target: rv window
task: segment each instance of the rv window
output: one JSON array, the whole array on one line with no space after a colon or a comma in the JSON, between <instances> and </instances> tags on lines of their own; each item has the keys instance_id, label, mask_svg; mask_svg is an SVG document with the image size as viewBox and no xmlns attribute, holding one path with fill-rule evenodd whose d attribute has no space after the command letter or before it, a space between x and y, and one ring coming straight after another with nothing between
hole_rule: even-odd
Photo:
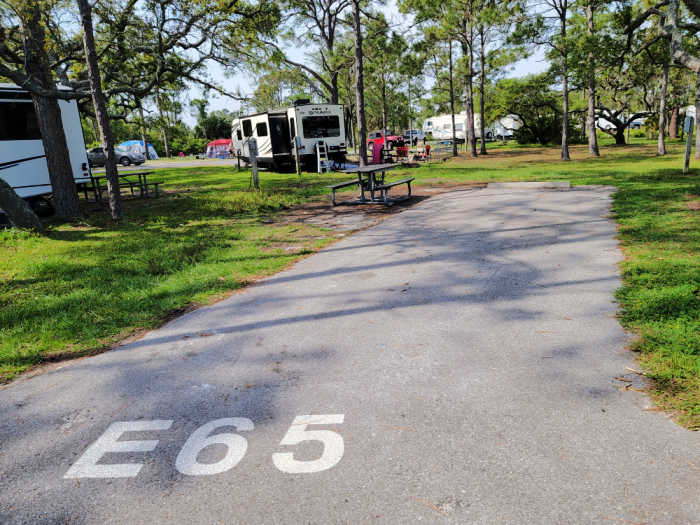
<instances>
[{"instance_id":1,"label":"rv window","mask_svg":"<svg viewBox=\"0 0 700 525\"><path fill-rule=\"evenodd\" d=\"M432 127L432 123L431 121L427 121L425 125L426 127L430 128Z\"/></svg>"},{"instance_id":2,"label":"rv window","mask_svg":"<svg viewBox=\"0 0 700 525\"><path fill-rule=\"evenodd\" d=\"M305 138L340 137L340 120L338 116L311 116L302 118L303 134Z\"/></svg>"},{"instance_id":3,"label":"rv window","mask_svg":"<svg viewBox=\"0 0 700 525\"><path fill-rule=\"evenodd\" d=\"M464 127L464 124L462 123L457 123L455 126L455 130L459 131L463 131Z\"/></svg>"},{"instance_id":4,"label":"rv window","mask_svg":"<svg viewBox=\"0 0 700 525\"><path fill-rule=\"evenodd\" d=\"M256 124L256 134L258 137L262 137L267 136L267 126L265 122L261 122Z\"/></svg>"},{"instance_id":5,"label":"rv window","mask_svg":"<svg viewBox=\"0 0 700 525\"><path fill-rule=\"evenodd\" d=\"M236 131L236 134L237 138L239 141L242 140L242 135L241 130L239 127Z\"/></svg>"},{"instance_id":6,"label":"rv window","mask_svg":"<svg viewBox=\"0 0 700 525\"><path fill-rule=\"evenodd\" d=\"M443 127L444 130L448 130L451 129L451 124L447 123L448 124L444 124Z\"/></svg>"},{"instance_id":7,"label":"rv window","mask_svg":"<svg viewBox=\"0 0 700 525\"><path fill-rule=\"evenodd\" d=\"M296 136L295 120L296 119L292 118L290 120L290 134L291 138L295 138Z\"/></svg>"},{"instance_id":8,"label":"rv window","mask_svg":"<svg viewBox=\"0 0 700 525\"><path fill-rule=\"evenodd\" d=\"M0 140L4 141L19 140L40 140L41 136L35 111L33 104L29 101L25 102L4 102L0 103Z\"/></svg>"},{"instance_id":9,"label":"rv window","mask_svg":"<svg viewBox=\"0 0 700 525\"><path fill-rule=\"evenodd\" d=\"M244 137L248 137L252 136L252 128L251 121L249 120L243 120L242 123Z\"/></svg>"}]
</instances>

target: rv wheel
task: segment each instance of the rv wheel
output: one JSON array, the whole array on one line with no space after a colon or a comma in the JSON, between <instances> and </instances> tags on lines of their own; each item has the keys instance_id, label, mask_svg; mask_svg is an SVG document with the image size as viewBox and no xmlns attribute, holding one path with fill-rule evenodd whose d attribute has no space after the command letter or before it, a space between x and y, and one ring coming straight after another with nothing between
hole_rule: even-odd
<instances>
[{"instance_id":1,"label":"rv wheel","mask_svg":"<svg viewBox=\"0 0 700 525\"><path fill-rule=\"evenodd\" d=\"M125 167L129 166L131 162L129 161L131 160L127 157L122 157L120 160L121 165Z\"/></svg>"},{"instance_id":2,"label":"rv wheel","mask_svg":"<svg viewBox=\"0 0 700 525\"><path fill-rule=\"evenodd\" d=\"M42 196L32 198L27 201L30 207L35 213L38 217L47 217L52 215L55 213L55 209L51 201L47 197Z\"/></svg>"}]
</instances>

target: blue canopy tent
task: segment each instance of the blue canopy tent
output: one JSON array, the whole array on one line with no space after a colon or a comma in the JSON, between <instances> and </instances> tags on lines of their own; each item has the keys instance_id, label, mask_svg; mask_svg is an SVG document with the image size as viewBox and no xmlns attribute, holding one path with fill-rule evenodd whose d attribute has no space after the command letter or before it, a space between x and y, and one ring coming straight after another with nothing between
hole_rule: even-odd
<instances>
[{"instance_id":1,"label":"blue canopy tent","mask_svg":"<svg viewBox=\"0 0 700 525\"><path fill-rule=\"evenodd\" d=\"M118 145L117 147L130 151L133 151L145 154L145 150L143 146L143 141L139 140L129 140L131 141L126 141ZM155 149L152 144L148 143L148 147L149 157L152 160L157 160L159 157Z\"/></svg>"}]
</instances>

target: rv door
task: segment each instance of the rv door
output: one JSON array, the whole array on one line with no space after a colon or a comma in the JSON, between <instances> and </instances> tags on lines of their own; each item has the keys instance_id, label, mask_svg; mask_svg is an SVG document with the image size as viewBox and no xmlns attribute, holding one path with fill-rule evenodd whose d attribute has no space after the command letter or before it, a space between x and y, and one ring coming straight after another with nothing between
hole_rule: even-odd
<instances>
[{"instance_id":1,"label":"rv door","mask_svg":"<svg viewBox=\"0 0 700 525\"><path fill-rule=\"evenodd\" d=\"M289 155L292 151L290 136L289 124L286 115L270 115L269 119L270 129L270 138L272 147L273 155Z\"/></svg>"}]
</instances>

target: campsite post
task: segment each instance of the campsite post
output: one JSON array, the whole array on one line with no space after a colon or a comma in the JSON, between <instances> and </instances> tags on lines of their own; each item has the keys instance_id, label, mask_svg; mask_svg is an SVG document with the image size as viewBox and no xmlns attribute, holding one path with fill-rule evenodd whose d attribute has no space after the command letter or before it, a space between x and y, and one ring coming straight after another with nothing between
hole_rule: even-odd
<instances>
[{"instance_id":1,"label":"campsite post","mask_svg":"<svg viewBox=\"0 0 700 525\"><path fill-rule=\"evenodd\" d=\"M686 116L684 125L684 129L687 134L686 143L685 156L684 161L683 174L687 174L689 170L689 164L692 145L692 141L694 124L694 118L691 116Z\"/></svg>"},{"instance_id":2,"label":"campsite post","mask_svg":"<svg viewBox=\"0 0 700 525\"><path fill-rule=\"evenodd\" d=\"M256 190L260 189L259 183L258 172L258 166L257 162L258 150L256 139L254 137L250 137L248 141L249 156L251 165L251 174L253 186Z\"/></svg>"},{"instance_id":3,"label":"campsite post","mask_svg":"<svg viewBox=\"0 0 700 525\"><path fill-rule=\"evenodd\" d=\"M300 136L295 136L294 139L295 158L296 164L296 168L297 176L301 177L301 167L299 159L299 148L301 140Z\"/></svg>"}]
</instances>

